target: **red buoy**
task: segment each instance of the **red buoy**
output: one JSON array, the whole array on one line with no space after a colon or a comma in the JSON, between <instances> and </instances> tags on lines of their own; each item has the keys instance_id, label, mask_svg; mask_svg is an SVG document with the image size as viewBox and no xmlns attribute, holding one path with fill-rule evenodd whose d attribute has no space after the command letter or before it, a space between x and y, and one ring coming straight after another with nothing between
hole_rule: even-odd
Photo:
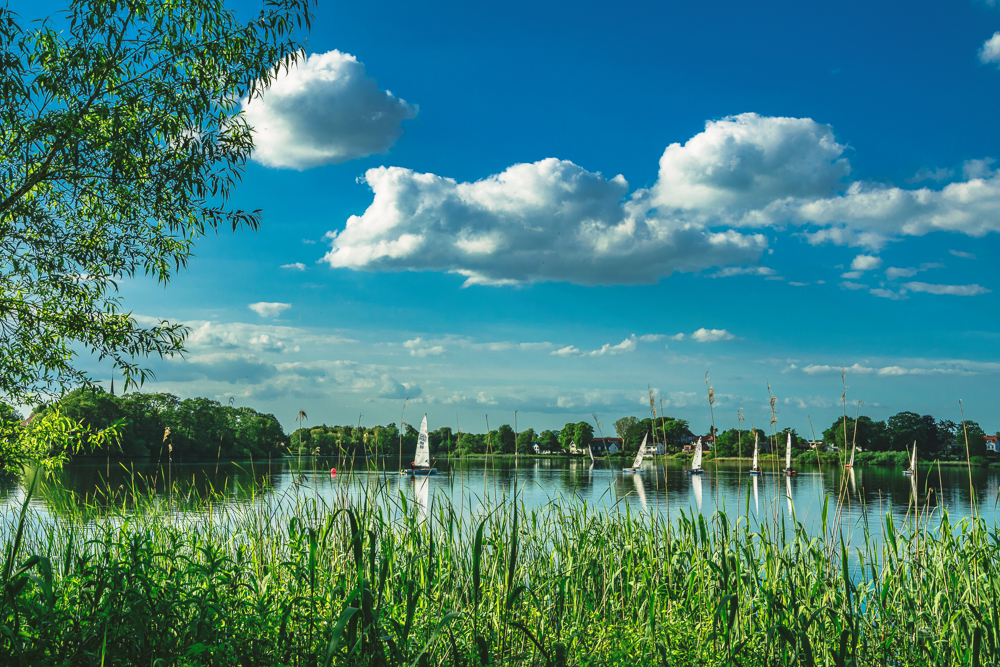
<instances>
[{"instance_id":1,"label":"red buoy","mask_svg":"<svg viewBox=\"0 0 1000 667\"><path fill-rule=\"evenodd\" d=\"M332 468L330 472L331 477L335 476L337 471L336 470L335 468Z\"/></svg>"}]
</instances>

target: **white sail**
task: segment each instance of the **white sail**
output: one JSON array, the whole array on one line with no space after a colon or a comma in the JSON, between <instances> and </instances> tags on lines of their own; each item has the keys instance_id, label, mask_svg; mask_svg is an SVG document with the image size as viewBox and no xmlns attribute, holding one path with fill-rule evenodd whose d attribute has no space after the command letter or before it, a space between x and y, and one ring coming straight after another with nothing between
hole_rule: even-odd
<instances>
[{"instance_id":1,"label":"white sail","mask_svg":"<svg viewBox=\"0 0 1000 667\"><path fill-rule=\"evenodd\" d=\"M790 470L791 468L792 445L791 436L790 432L788 435L786 449L786 469Z\"/></svg>"},{"instance_id":2,"label":"white sail","mask_svg":"<svg viewBox=\"0 0 1000 667\"><path fill-rule=\"evenodd\" d=\"M592 464L594 463L595 459L592 448L592 444L588 446L588 451Z\"/></svg>"},{"instance_id":3,"label":"white sail","mask_svg":"<svg viewBox=\"0 0 1000 667\"><path fill-rule=\"evenodd\" d=\"M916 464L917 446L916 441L914 441L912 457L911 459L910 470L914 472L916 471Z\"/></svg>"},{"instance_id":4,"label":"white sail","mask_svg":"<svg viewBox=\"0 0 1000 667\"><path fill-rule=\"evenodd\" d=\"M426 414L422 421L420 428L414 461L414 465L419 468L426 468L430 467L430 459L428 439L427 419Z\"/></svg>"},{"instance_id":5,"label":"white sail","mask_svg":"<svg viewBox=\"0 0 1000 667\"><path fill-rule=\"evenodd\" d=\"M702 466L702 442L700 437L697 442L691 469L694 470L700 470Z\"/></svg>"},{"instance_id":6,"label":"white sail","mask_svg":"<svg viewBox=\"0 0 1000 667\"><path fill-rule=\"evenodd\" d=\"M701 475L692 475L691 478L698 511L700 514L702 510L702 480Z\"/></svg>"},{"instance_id":7,"label":"white sail","mask_svg":"<svg viewBox=\"0 0 1000 667\"><path fill-rule=\"evenodd\" d=\"M753 458L752 470L758 470L758 453L759 449L757 433L755 431L755 440Z\"/></svg>"},{"instance_id":8,"label":"white sail","mask_svg":"<svg viewBox=\"0 0 1000 667\"><path fill-rule=\"evenodd\" d=\"M644 438L632 465L632 469L637 469L640 467L643 460L645 450L648 436L648 432L644 437Z\"/></svg>"},{"instance_id":9,"label":"white sail","mask_svg":"<svg viewBox=\"0 0 1000 667\"><path fill-rule=\"evenodd\" d=\"M855 442L852 448L851 456L850 461L848 465L853 468L853 465L855 456L856 446L856 442Z\"/></svg>"}]
</instances>

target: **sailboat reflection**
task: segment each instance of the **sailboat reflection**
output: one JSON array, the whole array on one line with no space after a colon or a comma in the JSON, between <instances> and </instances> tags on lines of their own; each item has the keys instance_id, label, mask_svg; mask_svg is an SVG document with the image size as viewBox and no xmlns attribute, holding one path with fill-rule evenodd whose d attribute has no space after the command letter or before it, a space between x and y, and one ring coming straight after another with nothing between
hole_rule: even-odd
<instances>
[{"instance_id":1,"label":"sailboat reflection","mask_svg":"<svg viewBox=\"0 0 1000 667\"><path fill-rule=\"evenodd\" d=\"M414 499L418 509L421 519L426 520L429 514L429 491L430 481L427 476L414 476Z\"/></svg>"},{"instance_id":2,"label":"sailboat reflection","mask_svg":"<svg viewBox=\"0 0 1000 667\"><path fill-rule=\"evenodd\" d=\"M643 479L641 475L632 475L632 480L635 486L637 495L641 503L644 510L648 508L647 499L645 491Z\"/></svg>"},{"instance_id":3,"label":"sailboat reflection","mask_svg":"<svg viewBox=\"0 0 1000 667\"><path fill-rule=\"evenodd\" d=\"M752 476L753 486L753 494L754 498L755 514L759 514L760 509L759 506L759 494L758 496L759 476Z\"/></svg>"},{"instance_id":4,"label":"sailboat reflection","mask_svg":"<svg viewBox=\"0 0 1000 667\"><path fill-rule=\"evenodd\" d=\"M786 497L789 515L792 517L793 513L792 492L790 480L790 476L785 476L786 484Z\"/></svg>"},{"instance_id":5,"label":"sailboat reflection","mask_svg":"<svg viewBox=\"0 0 1000 667\"><path fill-rule=\"evenodd\" d=\"M701 475L692 475L691 478L692 486L694 493L698 512L702 513L702 479Z\"/></svg>"},{"instance_id":6,"label":"sailboat reflection","mask_svg":"<svg viewBox=\"0 0 1000 667\"><path fill-rule=\"evenodd\" d=\"M855 471L852 466L849 470L849 479L850 489L852 494L857 495L857 488L855 475Z\"/></svg>"}]
</instances>

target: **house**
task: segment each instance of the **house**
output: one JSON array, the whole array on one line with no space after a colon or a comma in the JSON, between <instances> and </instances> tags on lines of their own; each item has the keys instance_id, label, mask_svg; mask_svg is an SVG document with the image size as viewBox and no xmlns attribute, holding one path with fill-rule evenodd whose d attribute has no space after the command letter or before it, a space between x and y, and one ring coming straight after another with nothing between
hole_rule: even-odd
<instances>
[{"instance_id":1,"label":"house","mask_svg":"<svg viewBox=\"0 0 1000 667\"><path fill-rule=\"evenodd\" d=\"M697 440L694 442L683 446L682 453L689 454L693 454L696 450L697 444ZM705 441L705 438L702 438L702 452L706 453L710 452L712 448L711 444Z\"/></svg>"},{"instance_id":2,"label":"house","mask_svg":"<svg viewBox=\"0 0 1000 667\"><path fill-rule=\"evenodd\" d=\"M987 451L993 452L995 453L1000 452L1000 443L998 443L998 435L985 435L986 447Z\"/></svg>"},{"instance_id":3,"label":"house","mask_svg":"<svg viewBox=\"0 0 1000 667\"><path fill-rule=\"evenodd\" d=\"M816 450L828 452L835 452L839 451L835 444L825 445L823 440L806 440L809 450Z\"/></svg>"},{"instance_id":4,"label":"house","mask_svg":"<svg viewBox=\"0 0 1000 667\"><path fill-rule=\"evenodd\" d=\"M644 456L657 456L665 454L665 446L661 443L647 443L644 452Z\"/></svg>"},{"instance_id":5,"label":"house","mask_svg":"<svg viewBox=\"0 0 1000 667\"><path fill-rule=\"evenodd\" d=\"M596 437L592 439L590 446L594 456L600 456L606 454L613 454L623 449L623 439L614 437Z\"/></svg>"}]
</instances>

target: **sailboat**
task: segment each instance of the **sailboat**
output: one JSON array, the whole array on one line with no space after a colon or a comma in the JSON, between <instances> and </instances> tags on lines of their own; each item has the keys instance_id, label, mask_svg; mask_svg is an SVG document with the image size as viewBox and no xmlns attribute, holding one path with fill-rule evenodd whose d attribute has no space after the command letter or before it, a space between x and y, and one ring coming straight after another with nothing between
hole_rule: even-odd
<instances>
[{"instance_id":1,"label":"sailboat","mask_svg":"<svg viewBox=\"0 0 1000 667\"><path fill-rule=\"evenodd\" d=\"M853 465L855 457L856 447L856 441L852 448L850 460L845 467L849 469L853 469Z\"/></svg>"},{"instance_id":2,"label":"sailboat","mask_svg":"<svg viewBox=\"0 0 1000 667\"><path fill-rule=\"evenodd\" d=\"M420 427L415 456L410 468L402 470L400 474L411 475L433 475L437 474L437 468L430 466L429 442L428 438L427 421L426 413Z\"/></svg>"},{"instance_id":3,"label":"sailboat","mask_svg":"<svg viewBox=\"0 0 1000 667\"><path fill-rule=\"evenodd\" d=\"M685 472L689 474L702 474L705 472L702 468L702 458L703 454L702 449L702 442L700 437L697 442L691 468ZM700 489L700 483L699 485L699 491Z\"/></svg>"},{"instance_id":4,"label":"sailboat","mask_svg":"<svg viewBox=\"0 0 1000 667\"><path fill-rule=\"evenodd\" d=\"M910 465L908 469L904 470L903 475L914 475L916 471L916 458L917 450L916 441L914 441L913 450Z\"/></svg>"},{"instance_id":5,"label":"sailboat","mask_svg":"<svg viewBox=\"0 0 1000 667\"><path fill-rule=\"evenodd\" d=\"M623 468L623 472L627 472L636 473L641 471L640 467L643 460L648 434L647 432L640 447L631 467L629 468Z\"/></svg>"},{"instance_id":6,"label":"sailboat","mask_svg":"<svg viewBox=\"0 0 1000 667\"><path fill-rule=\"evenodd\" d=\"M786 448L786 467L783 474L790 476L799 474L794 470L793 470L791 466L792 447L791 434L790 431L788 434Z\"/></svg>"},{"instance_id":7,"label":"sailboat","mask_svg":"<svg viewBox=\"0 0 1000 667\"><path fill-rule=\"evenodd\" d=\"M760 470L758 458L759 456L759 451L758 436L755 430L755 440L752 467L749 472L750 475L758 476L762 474L762 471Z\"/></svg>"},{"instance_id":8,"label":"sailboat","mask_svg":"<svg viewBox=\"0 0 1000 667\"><path fill-rule=\"evenodd\" d=\"M699 475L692 477L692 486L695 496L698 512L701 513L702 509L702 479Z\"/></svg>"},{"instance_id":9,"label":"sailboat","mask_svg":"<svg viewBox=\"0 0 1000 667\"><path fill-rule=\"evenodd\" d=\"M592 468L595 462L595 459L592 448L592 445L588 445L588 451L590 458L591 462L591 466Z\"/></svg>"}]
</instances>

